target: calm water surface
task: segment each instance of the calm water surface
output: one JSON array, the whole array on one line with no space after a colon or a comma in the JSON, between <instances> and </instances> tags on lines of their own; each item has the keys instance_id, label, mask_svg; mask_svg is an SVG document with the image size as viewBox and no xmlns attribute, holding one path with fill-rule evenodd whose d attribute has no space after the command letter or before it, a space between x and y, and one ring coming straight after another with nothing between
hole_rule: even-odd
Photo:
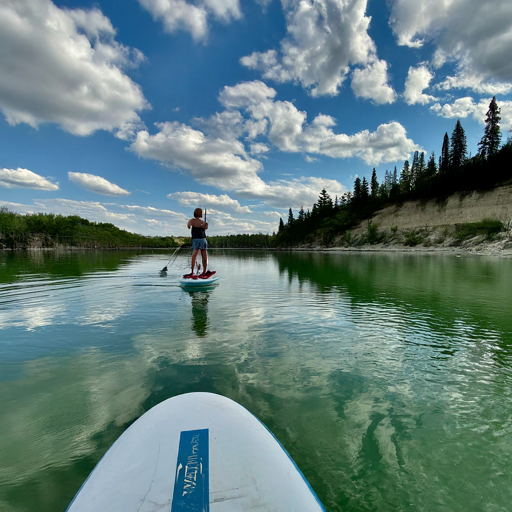
<instances>
[{"instance_id":1,"label":"calm water surface","mask_svg":"<svg viewBox=\"0 0 512 512\"><path fill-rule=\"evenodd\" d=\"M178 276L185 271L188 253L181 255L165 277L158 274L171 255L165 252L125 253L120 252L5 254L0 256L0 511L62 512L93 467L118 436L143 413L161 401L184 392L209 391L228 396L248 408L270 428L293 457L329 511L511 511L512 490L512 260L433 255L338 254L239 252L212 252L211 265L223 279L209 291L186 292L176 285Z\"/></svg>"}]
</instances>

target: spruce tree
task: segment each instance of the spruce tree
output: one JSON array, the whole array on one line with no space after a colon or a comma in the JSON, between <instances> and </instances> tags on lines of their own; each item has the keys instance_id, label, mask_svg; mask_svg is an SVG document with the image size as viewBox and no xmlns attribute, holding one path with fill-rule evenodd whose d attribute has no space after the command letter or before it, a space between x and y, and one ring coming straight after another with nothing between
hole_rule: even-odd
<instances>
[{"instance_id":1,"label":"spruce tree","mask_svg":"<svg viewBox=\"0 0 512 512\"><path fill-rule=\"evenodd\" d=\"M355 180L354 184L353 201L357 203L361 200L361 180L358 176Z\"/></svg>"},{"instance_id":2,"label":"spruce tree","mask_svg":"<svg viewBox=\"0 0 512 512\"><path fill-rule=\"evenodd\" d=\"M289 211L288 220L287 224L289 228L290 227L294 224L295 221L292 209L290 206Z\"/></svg>"},{"instance_id":3,"label":"spruce tree","mask_svg":"<svg viewBox=\"0 0 512 512\"><path fill-rule=\"evenodd\" d=\"M438 168L436 163L435 154L433 151L429 158L427 165L426 174L427 179L436 175L438 171Z\"/></svg>"},{"instance_id":4,"label":"spruce tree","mask_svg":"<svg viewBox=\"0 0 512 512\"><path fill-rule=\"evenodd\" d=\"M298 217L298 221L303 222L305 219L305 214L303 206L302 205L299 211Z\"/></svg>"},{"instance_id":5,"label":"spruce tree","mask_svg":"<svg viewBox=\"0 0 512 512\"><path fill-rule=\"evenodd\" d=\"M372 199L376 199L378 195L379 187L379 183L378 183L376 170L377 169L373 168L371 180L371 195Z\"/></svg>"},{"instance_id":6,"label":"spruce tree","mask_svg":"<svg viewBox=\"0 0 512 512\"><path fill-rule=\"evenodd\" d=\"M278 233L282 233L284 229L284 223L282 218L280 218L278 230Z\"/></svg>"},{"instance_id":7,"label":"spruce tree","mask_svg":"<svg viewBox=\"0 0 512 512\"><path fill-rule=\"evenodd\" d=\"M363 177L361 188L361 197L363 202L365 203L368 201L370 194L368 181L367 181L366 177Z\"/></svg>"},{"instance_id":8,"label":"spruce tree","mask_svg":"<svg viewBox=\"0 0 512 512\"><path fill-rule=\"evenodd\" d=\"M414 153L412 162L410 170L410 188L411 190L415 188L417 177L418 166L419 158L419 153L420 152L416 151Z\"/></svg>"},{"instance_id":9,"label":"spruce tree","mask_svg":"<svg viewBox=\"0 0 512 512\"><path fill-rule=\"evenodd\" d=\"M485 125L485 130L484 135L478 145L479 151L479 155L487 159L498 151L501 143L501 132L499 123L501 119L500 114L501 112L497 104L495 96L489 105L489 109L486 116Z\"/></svg>"},{"instance_id":10,"label":"spruce tree","mask_svg":"<svg viewBox=\"0 0 512 512\"><path fill-rule=\"evenodd\" d=\"M401 172L400 182L400 186L402 193L406 194L410 191L411 187L410 165L408 160L404 161L404 166Z\"/></svg>"},{"instance_id":11,"label":"spruce tree","mask_svg":"<svg viewBox=\"0 0 512 512\"><path fill-rule=\"evenodd\" d=\"M450 164L455 170L462 166L466 162L467 158L467 142L465 132L459 120L458 119L456 125L452 134L450 145Z\"/></svg>"},{"instance_id":12,"label":"spruce tree","mask_svg":"<svg viewBox=\"0 0 512 512\"><path fill-rule=\"evenodd\" d=\"M323 211L332 209L333 205L331 197L330 197L325 188L323 188L319 196L318 203L317 201L319 211Z\"/></svg>"},{"instance_id":13,"label":"spruce tree","mask_svg":"<svg viewBox=\"0 0 512 512\"><path fill-rule=\"evenodd\" d=\"M439 173L446 173L450 165L450 147L449 138L447 133L445 133L442 146L441 155L439 161Z\"/></svg>"}]
</instances>

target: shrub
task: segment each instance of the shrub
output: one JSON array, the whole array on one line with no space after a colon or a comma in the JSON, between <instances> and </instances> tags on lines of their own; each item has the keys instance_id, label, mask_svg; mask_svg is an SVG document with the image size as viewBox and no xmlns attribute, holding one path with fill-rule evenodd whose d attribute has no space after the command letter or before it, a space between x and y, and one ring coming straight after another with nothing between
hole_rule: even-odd
<instances>
[{"instance_id":1,"label":"shrub","mask_svg":"<svg viewBox=\"0 0 512 512\"><path fill-rule=\"evenodd\" d=\"M505 225L500 220L487 219L482 220L482 221L474 223L457 224L455 227L455 238L459 240L463 240L480 235L484 236L487 239L492 239L497 234L505 230Z\"/></svg>"},{"instance_id":2,"label":"shrub","mask_svg":"<svg viewBox=\"0 0 512 512\"><path fill-rule=\"evenodd\" d=\"M405 233L404 238L405 238L404 243L404 245L409 246L415 246L423 242L423 237L416 230L412 230Z\"/></svg>"}]
</instances>

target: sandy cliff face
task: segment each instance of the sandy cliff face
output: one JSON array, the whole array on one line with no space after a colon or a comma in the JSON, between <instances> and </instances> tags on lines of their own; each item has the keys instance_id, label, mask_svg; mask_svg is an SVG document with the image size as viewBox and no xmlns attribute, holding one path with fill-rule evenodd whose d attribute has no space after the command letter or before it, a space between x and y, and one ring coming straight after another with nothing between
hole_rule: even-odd
<instances>
[{"instance_id":1,"label":"sandy cliff face","mask_svg":"<svg viewBox=\"0 0 512 512\"><path fill-rule=\"evenodd\" d=\"M399 206L389 206L376 213L371 222L379 224L379 230L395 228L399 230L404 230L426 228L449 227L457 224L478 222L484 219L493 219L500 220L506 225L512 225L512 186L503 186L488 192L474 192L465 196L453 195L447 201L438 203L434 200L422 203L418 201L408 201ZM367 221L364 221L352 231L355 235L364 233L367 229Z\"/></svg>"},{"instance_id":2,"label":"sandy cliff face","mask_svg":"<svg viewBox=\"0 0 512 512\"><path fill-rule=\"evenodd\" d=\"M444 251L494 255L512 257L512 186L503 186L488 192L475 192L465 195L453 195L443 202L434 201L409 201L399 205L389 206L376 213L372 219L363 221L351 231L337 239L332 249L384 251ZM498 233L490 234L481 233L474 236L461 236L460 228L464 225L481 222L486 219L498 220L503 223L504 230Z\"/></svg>"}]
</instances>

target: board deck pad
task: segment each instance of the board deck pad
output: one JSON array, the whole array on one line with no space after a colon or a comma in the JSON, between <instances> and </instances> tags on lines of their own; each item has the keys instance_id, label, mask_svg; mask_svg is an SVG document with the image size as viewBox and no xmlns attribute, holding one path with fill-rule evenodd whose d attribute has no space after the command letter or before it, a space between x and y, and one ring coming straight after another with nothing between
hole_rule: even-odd
<instances>
[{"instance_id":1,"label":"board deck pad","mask_svg":"<svg viewBox=\"0 0 512 512\"><path fill-rule=\"evenodd\" d=\"M182 431L180 437L172 505L171 512L209 512L209 432L207 428L202 430Z\"/></svg>"},{"instance_id":2,"label":"board deck pad","mask_svg":"<svg viewBox=\"0 0 512 512\"><path fill-rule=\"evenodd\" d=\"M229 398L211 393L197 392L175 396L160 403L141 416L121 435L99 462L68 507L67 512L324 512L324 508L300 471L281 444L263 424L246 409Z\"/></svg>"}]
</instances>

